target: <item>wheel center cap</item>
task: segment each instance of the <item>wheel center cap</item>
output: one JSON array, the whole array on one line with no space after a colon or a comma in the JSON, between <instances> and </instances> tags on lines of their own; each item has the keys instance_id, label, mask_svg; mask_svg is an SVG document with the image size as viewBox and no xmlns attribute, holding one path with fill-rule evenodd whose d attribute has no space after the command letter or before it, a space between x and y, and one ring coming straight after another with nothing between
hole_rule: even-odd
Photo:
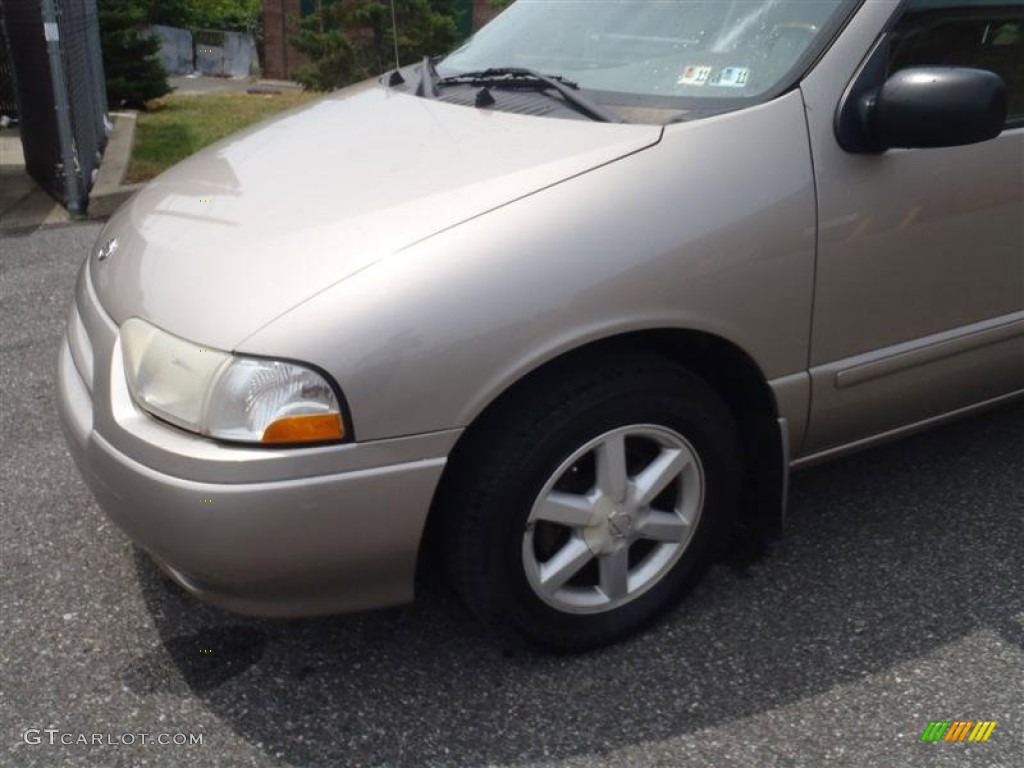
<instances>
[{"instance_id":1,"label":"wheel center cap","mask_svg":"<svg viewBox=\"0 0 1024 768\"><path fill-rule=\"evenodd\" d=\"M598 555L614 551L632 539L635 525L634 513L624 505L607 496L603 496L595 503L593 522L584 533L585 539L593 552Z\"/></svg>"},{"instance_id":2,"label":"wheel center cap","mask_svg":"<svg viewBox=\"0 0 1024 768\"><path fill-rule=\"evenodd\" d=\"M609 518L608 523L610 532L614 538L626 538L632 533L634 525L633 517L627 512L620 509L617 509Z\"/></svg>"}]
</instances>

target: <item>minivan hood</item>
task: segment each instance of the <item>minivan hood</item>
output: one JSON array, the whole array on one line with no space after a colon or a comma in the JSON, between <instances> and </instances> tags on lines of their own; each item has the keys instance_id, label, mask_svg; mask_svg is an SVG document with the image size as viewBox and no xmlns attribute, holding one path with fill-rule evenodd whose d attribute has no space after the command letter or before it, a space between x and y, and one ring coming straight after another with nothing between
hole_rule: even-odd
<instances>
[{"instance_id":1,"label":"minivan hood","mask_svg":"<svg viewBox=\"0 0 1024 768\"><path fill-rule=\"evenodd\" d=\"M116 251L102 261L92 257L90 270L99 299L116 322L138 315L178 336L229 351L262 326L319 291L418 241L541 189L656 144L662 135L660 126L608 124L486 111L392 92L376 84L364 84L317 101L213 145L159 176L116 213L100 237L99 247L117 238Z\"/></svg>"}]
</instances>

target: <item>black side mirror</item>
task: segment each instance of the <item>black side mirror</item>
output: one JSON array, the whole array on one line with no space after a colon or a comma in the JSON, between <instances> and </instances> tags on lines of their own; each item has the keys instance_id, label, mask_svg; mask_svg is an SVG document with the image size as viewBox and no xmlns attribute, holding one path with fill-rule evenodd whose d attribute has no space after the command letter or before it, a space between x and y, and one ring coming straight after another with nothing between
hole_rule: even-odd
<instances>
[{"instance_id":1,"label":"black side mirror","mask_svg":"<svg viewBox=\"0 0 1024 768\"><path fill-rule=\"evenodd\" d=\"M880 88L863 93L846 104L837 126L840 143L847 151L877 153L892 148L929 148L958 146L986 141L999 135L1004 128L1008 105L1007 89L1001 77L986 70L958 67L918 67L898 71L886 80Z\"/></svg>"}]
</instances>

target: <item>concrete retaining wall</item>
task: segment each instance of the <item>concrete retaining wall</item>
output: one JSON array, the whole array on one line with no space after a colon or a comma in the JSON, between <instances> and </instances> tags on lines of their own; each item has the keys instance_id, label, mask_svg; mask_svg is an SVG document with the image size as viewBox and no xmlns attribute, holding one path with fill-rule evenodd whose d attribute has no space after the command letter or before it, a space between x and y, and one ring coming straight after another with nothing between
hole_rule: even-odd
<instances>
[{"instance_id":1,"label":"concrete retaining wall","mask_svg":"<svg viewBox=\"0 0 1024 768\"><path fill-rule=\"evenodd\" d=\"M245 77L256 72L258 65L255 42L252 36L246 33L232 32L213 33L199 30L196 42L196 67L203 75L237 77Z\"/></svg>"},{"instance_id":2,"label":"concrete retaining wall","mask_svg":"<svg viewBox=\"0 0 1024 768\"><path fill-rule=\"evenodd\" d=\"M161 60L169 75L187 75L197 70L204 75L234 77L245 77L259 72L259 65L254 37L248 33L205 30L198 30L195 36L188 30L160 25L153 25L149 31L161 41Z\"/></svg>"},{"instance_id":3,"label":"concrete retaining wall","mask_svg":"<svg viewBox=\"0 0 1024 768\"><path fill-rule=\"evenodd\" d=\"M194 69L193 62L193 36L188 30L161 25L153 25L150 29L150 33L158 38L161 43L160 56L165 69L171 75L183 75L192 73Z\"/></svg>"}]
</instances>

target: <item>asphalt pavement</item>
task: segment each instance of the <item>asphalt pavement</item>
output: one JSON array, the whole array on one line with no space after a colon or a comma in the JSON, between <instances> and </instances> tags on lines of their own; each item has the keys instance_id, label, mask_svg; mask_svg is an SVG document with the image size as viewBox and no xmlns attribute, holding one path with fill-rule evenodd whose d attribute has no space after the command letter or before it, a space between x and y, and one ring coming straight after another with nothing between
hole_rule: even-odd
<instances>
[{"instance_id":1,"label":"asphalt pavement","mask_svg":"<svg viewBox=\"0 0 1024 768\"><path fill-rule=\"evenodd\" d=\"M55 420L54 374L58 343L77 266L98 235L99 225L83 223L0 237L0 416L2 427L0 549L0 764L14 766L636 766L788 767L1023 766L1024 758L1024 405L1006 407L795 476L786 536L748 569L716 566L688 602L647 633L615 647L582 656L549 656L501 647L485 636L443 587L431 584L412 606L368 614L289 622L254 621L204 606L168 583L101 514L72 465ZM929 720L997 720L987 743L920 742Z\"/></svg>"}]
</instances>

